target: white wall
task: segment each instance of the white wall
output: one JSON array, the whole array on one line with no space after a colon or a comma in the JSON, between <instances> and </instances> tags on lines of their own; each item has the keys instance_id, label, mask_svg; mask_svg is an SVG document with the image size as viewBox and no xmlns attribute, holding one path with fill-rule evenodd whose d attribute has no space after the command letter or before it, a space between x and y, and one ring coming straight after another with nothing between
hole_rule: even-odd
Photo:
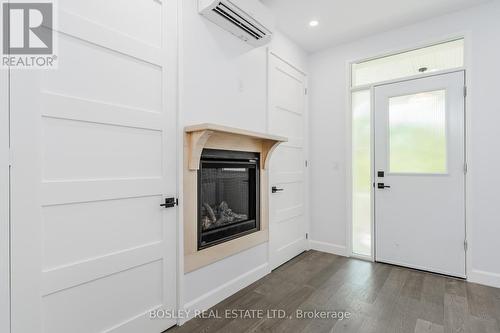
<instances>
[{"instance_id":1,"label":"white wall","mask_svg":"<svg viewBox=\"0 0 500 333\"><path fill-rule=\"evenodd\" d=\"M469 164L468 185L469 202L468 211L468 237L469 241L468 264L468 275L470 280L500 287L500 261L498 257L500 250L500 210L498 190L500 186L500 156L497 152L500 139L500 105L498 98L500 71L500 2L494 1L481 6L458 12L333 48L313 55L309 64L310 80L310 113L311 195L311 239L320 242L324 247L341 251L348 245L346 233L347 220L346 201L346 150L349 143L346 137L346 121L349 116L347 93L348 62L411 47L425 43L464 34L466 38L469 94L467 103L467 112L470 122L468 160Z\"/></svg>"},{"instance_id":2,"label":"white wall","mask_svg":"<svg viewBox=\"0 0 500 333\"><path fill-rule=\"evenodd\" d=\"M182 0L180 42L180 106L179 115L181 127L192 124L210 122L262 132L267 131L267 48L253 49L227 32L197 14L197 0ZM268 244L266 243L224 259L218 262L185 275L181 283L183 296L181 300L185 307L201 309L206 308L214 304L269 272L268 263ZM305 69L307 65L307 54L278 32L269 49L299 67Z\"/></svg>"}]
</instances>

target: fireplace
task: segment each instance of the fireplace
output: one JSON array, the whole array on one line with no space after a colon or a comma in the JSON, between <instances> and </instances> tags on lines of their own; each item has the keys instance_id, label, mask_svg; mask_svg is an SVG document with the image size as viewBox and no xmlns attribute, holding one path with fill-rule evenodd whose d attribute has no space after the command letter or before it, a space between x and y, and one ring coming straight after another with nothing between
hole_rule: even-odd
<instances>
[{"instance_id":1,"label":"fireplace","mask_svg":"<svg viewBox=\"0 0 500 333\"><path fill-rule=\"evenodd\" d=\"M184 272L188 273L240 252L265 243L269 240L269 180L269 161L276 147L288 139L280 136L213 124L206 123L189 126L185 128L184 142L183 199Z\"/></svg>"},{"instance_id":2,"label":"fireplace","mask_svg":"<svg viewBox=\"0 0 500 333\"><path fill-rule=\"evenodd\" d=\"M259 153L210 149L203 149L200 161L200 167L198 171L198 251L260 230L260 180Z\"/></svg>"}]
</instances>

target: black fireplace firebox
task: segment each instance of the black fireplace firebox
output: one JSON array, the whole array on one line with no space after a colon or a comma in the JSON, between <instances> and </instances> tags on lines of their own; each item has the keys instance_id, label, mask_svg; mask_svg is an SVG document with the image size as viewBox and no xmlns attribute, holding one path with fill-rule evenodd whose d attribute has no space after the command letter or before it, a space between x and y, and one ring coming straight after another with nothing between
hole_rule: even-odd
<instances>
[{"instance_id":1,"label":"black fireplace firebox","mask_svg":"<svg viewBox=\"0 0 500 333\"><path fill-rule=\"evenodd\" d=\"M260 230L260 200L259 153L209 149L203 149L198 174L198 250L228 241Z\"/></svg>"}]
</instances>

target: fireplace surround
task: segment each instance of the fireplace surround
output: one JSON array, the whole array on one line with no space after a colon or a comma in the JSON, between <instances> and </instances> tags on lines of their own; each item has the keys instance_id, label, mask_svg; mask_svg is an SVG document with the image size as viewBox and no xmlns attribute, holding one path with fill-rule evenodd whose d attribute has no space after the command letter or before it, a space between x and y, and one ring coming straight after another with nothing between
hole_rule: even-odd
<instances>
[{"instance_id":1,"label":"fireplace surround","mask_svg":"<svg viewBox=\"0 0 500 333\"><path fill-rule=\"evenodd\" d=\"M190 272L237 253L268 241L268 196L270 191L268 181L268 166L270 157L276 147L287 138L212 124L202 124L185 127L184 144L183 218L184 240L184 272Z\"/></svg>"}]
</instances>

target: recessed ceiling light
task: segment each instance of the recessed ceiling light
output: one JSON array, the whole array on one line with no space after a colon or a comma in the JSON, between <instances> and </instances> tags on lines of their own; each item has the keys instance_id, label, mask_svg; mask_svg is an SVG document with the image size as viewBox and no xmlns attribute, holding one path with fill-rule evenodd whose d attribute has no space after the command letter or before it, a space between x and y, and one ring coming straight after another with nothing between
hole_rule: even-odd
<instances>
[{"instance_id":1,"label":"recessed ceiling light","mask_svg":"<svg viewBox=\"0 0 500 333\"><path fill-rule=\"evenodd\" d=\"M315 20L313 20L309 22L309 26L314 27L318 26L319 25L319 21Z\"/></svg>"}]
</instances>

